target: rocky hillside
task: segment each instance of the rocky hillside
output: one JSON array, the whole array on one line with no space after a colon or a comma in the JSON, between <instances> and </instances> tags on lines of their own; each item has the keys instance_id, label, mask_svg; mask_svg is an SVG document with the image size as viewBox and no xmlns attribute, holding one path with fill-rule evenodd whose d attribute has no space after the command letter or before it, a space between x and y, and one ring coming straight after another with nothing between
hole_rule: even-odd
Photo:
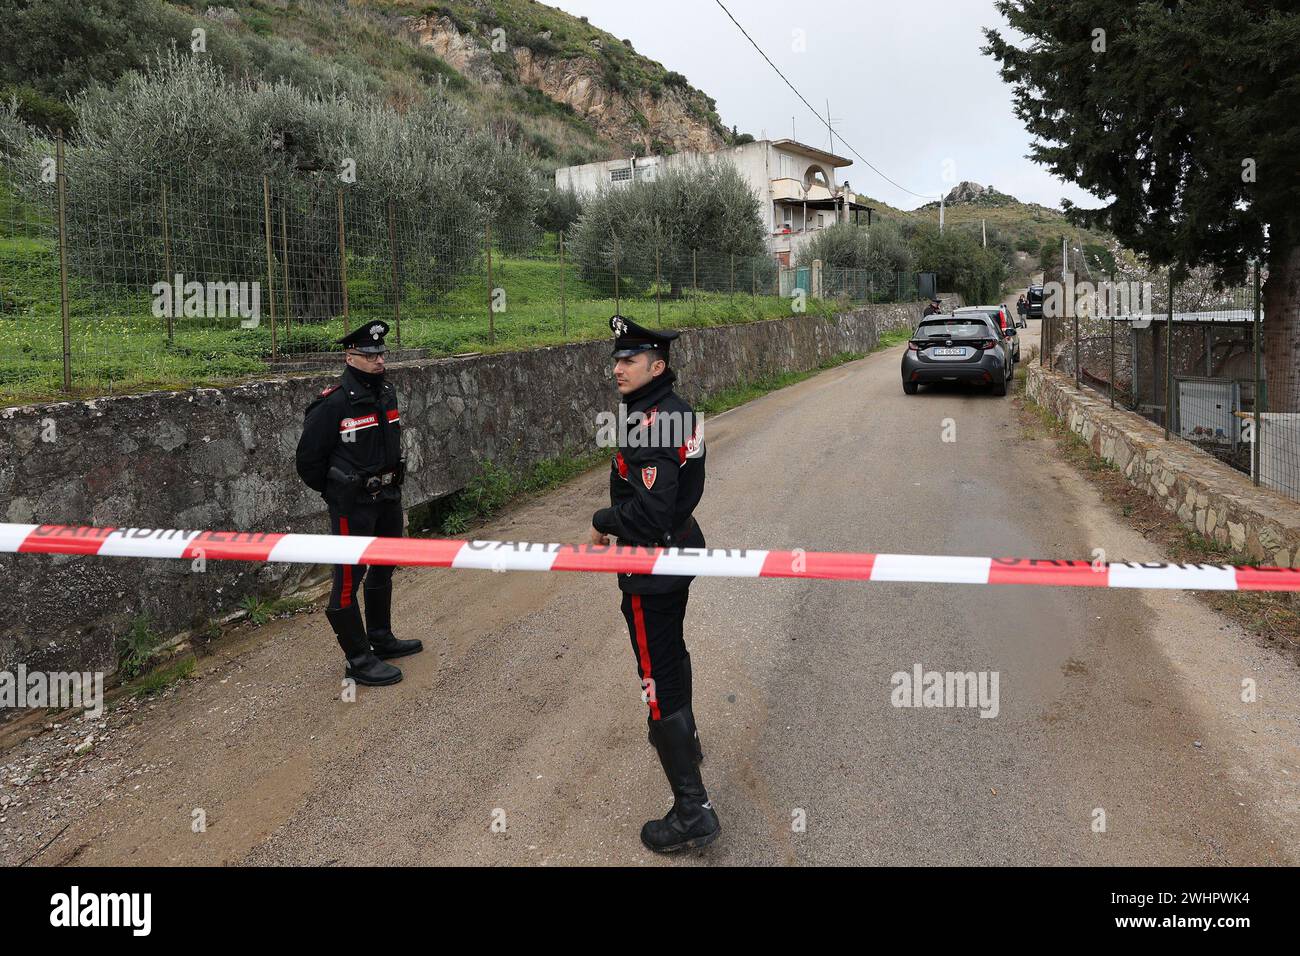
<instances>
[{"instance_id":1,"label":"rocky hillside","mask_svg":"<svg viewBox=\"0 0 1300 956\"><path fill-rule=\"evenodd\" d=\"M401 16L406 28L420 45L431 50L470 81L490 89L530 88L567 107L592 126L597 135L625 152L670 152L688 149L715 150L727 141L712 99L687 83L684 77L634 52L630 41L618 39L581 20L539 3L496 0L492 3L454 2L421 4L422 14ZM396 13L403 5L388 5Z\"/></svg>"},{"instance_id":2,"label":"rocky hillside","mask_svg":"<svg viewBox=\"0 0 1300 956\"><path fill-rule=\"evenodd\" d=\"M730 138L710 97L690 85L684 76L636 52L631 43L545 4L523 0L231 0L97 0L93 4L20 5L11 15L0 15L0 97L17 99L23 119L46 130L73 129L68 101L95 83L114 85L130 70L143 70L173 47L188 53L202 34L205 55L231 79L252 82L286 81L304 90L382 99L399 109L427 96L447 96L464 103L474 121L530 148L542 170L629 154L719 148Z\"/></svg>"}]
</instances>

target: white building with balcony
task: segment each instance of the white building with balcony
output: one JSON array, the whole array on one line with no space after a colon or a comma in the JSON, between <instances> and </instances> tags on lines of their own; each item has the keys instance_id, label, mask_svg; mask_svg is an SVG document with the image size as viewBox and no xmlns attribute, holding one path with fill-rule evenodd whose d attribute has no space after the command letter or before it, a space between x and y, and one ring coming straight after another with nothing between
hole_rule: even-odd
<instances>
[{"instance_id":1,"label":"white building with balcony","mask_svg":"<svg viewBox=\"0 0 1300 956\"><path fill-rule=\"evenodd\" d=\"M837 171L853 164L850 159L789 139L761 140L708 153L687 151L665 156L631 157L556 169L555 186L586 194L638 181L652 180L668 170L706 162L730 162L737 168L759 200L768 235L768 249L783 266L793 264L800 246L816 231L838 222L870 219L871 210L850 189L848 183L837 184Z\"/></svg>"}]
</instances>

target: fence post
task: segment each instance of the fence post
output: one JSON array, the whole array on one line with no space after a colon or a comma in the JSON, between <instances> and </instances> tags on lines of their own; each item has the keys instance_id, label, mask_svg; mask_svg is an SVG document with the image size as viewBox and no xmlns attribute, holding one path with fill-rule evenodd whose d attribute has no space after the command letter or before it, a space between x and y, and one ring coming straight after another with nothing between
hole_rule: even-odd
<instances>
[{"instance_id":1,"label":"fence post","mask_svg":"<svg viewBox=\"0 0 1300 956\"><path fill-rule=\"evenodd\" d=\"M621 307L619 281L619 247L617 237L614 237L613 241L614 259L614 289L616 305L615 313L621 315Z\"/></svg>"},{"instance_id":2,"label":"fence post","mask_svg":"<svg viewBox=\"0 0 1300 956\"><path fill-rule=\"evenodd\" d=\"M1080 390L1081 386L1080 349L1079 340L1080 336L1079 319L1077 309L1074 309L1073 326L1073 339L1074 367L1076 391Z\"/></svg>"},{"instance_id":3,"label":"fence post","mask_svg":"<svg viewBox=\"0 0 1300 956\"><path fill-rule=\"evenodd\" d=\"M1052 356L1052 362L1048 362L1048 367L1056 372L1056 343L1061 337L1061 316L1055 315L1048 320L1048 337L1050 340L1048 355Z\"/></svg>"},{"instance_id":4,"label":"fence post","mask_svg":"<svg viewBox=\"0 0 1300 956\"><path fill-rule=\"evenodd\" d=\"M284 307L284 312L286 324L286 346L291 352L291 323L290 272L287 242L287 221L285 205L282 201L281 212L281 248Z\"/></svg>"},{"instance_id":5,"label":"fence post","mask_svg":"<svg viewBox=\"0 0 1300 956\"><path fill-rule=\"evenodd\" d=\"M398 254L396 239L394 204L390 198L387 204L389 240L390 244L391 276L393 296L393 310L396 336L395 340L397 345L401 346L400 304L401 290L399 281Z\"/></svg>"},{"instance_id":6,"label":"fence post","mask_svg":"<svg viewBox=\"0 0 1300 956\"><path fill-rule=\"evenodd\" d=\"M1165 416L1164 439L1168 440L1170 436L1170 429L1173 412L1172 387L1172 341L1174 306L1174 271L1172 264L1169 269L1168 314L1166 332L1165 391L1166 404L1165 409Z\"/></svg>"},{"instance_id":7,"label":"fence post","mask_svg":"<svg viewBox=\"0 0 1300 956\"><path fill-rule=\"evenodd\" d=\"M729 255L729 303L734 304L735 276L734 263L734 252Z\"/></svg>"},{"instance_id":8,"label":"fence post","mask_svg":"<svg viewBox=\"0 0 1300 956\"><path fill-rule=\"evenodd\" d=\"M661 276L660 249L657 245L655 251L656 273L656 281L655 290L656 308L657 324L662 325L660 286Z\"/></svg>"},{"instance_id":9,"label":"fence post","mask_svg":"<svg viewBox=\"0 0 1300 956\"><path fill-rule=\"evenodd\" d=\"M1059 328L1060 316L1053 316L1049 321L1049 325L1050 353L1052 357L1052 362L1048 364L1053 373L1056 369L1055 363L1056 359L1055 352L1055 346L1059 338Z\"/></svg>"},{"instance_id":10,"label":"fence post","mask_svg":"<svg viewBox=\"0 0 1300 956\"><path fill-rule=\"evenodd\" d=\"M698 316L698 310L697 249L692 249L692 294L693 316Z\"/></svg>"},{"instance_id":11,"label":"fence post","mask_svg":"<svg viewBox=\"0 0 1300 956\"><path fill-rule=\"evenodd\" d=\"M173 285L173 278L171 264L170 238L168 216L168 189L165 181L161 188L161 213L164 254L164 278L168 285ZM174 341L174 318L176 307L173 293L173 300L167 314L167 335L169 344Z\"/></svg>"},{"instance_id":12,"label":"fence post","mask_svg":"<svg viewBox=\"0 0 1300 956\"><path fill-rule=\"evenodd\" d=\"M278 356L277 329L273 275L273 250L269 176L264 174L263 180L264 218L264 229L267 281L271 329L272 361L276 360Z\"/></svg>"},{"instance_id":13,"label":"fence post","mask_svg":"<svg viewBox=\"0 0 1300 956\"><path fill-rule=\"evenodd\" d=\"M567 313L566 290L565 255L565 242L564 231L559 232L559 249L561 289L562 331L563 336L567 341Z\"/></svg>"},{"instance_id":14,"label":"fence post","mask_svg":"<svg viewBox=\"0 0 1300 956\"><path fill-rule=\"evenodd\" d=\"M1049 323L1047 316L1045 314L1040 317L1040 368L1044 368L1046 364L1045 358L1048 345ZM1028 314L1026 311L1026 325L1027 327Z\"/></svg>"},{"instance_id":15,"label":"fence post","mask_svg":"<svg viewBox=\"0 0 1300 956\"><path fill-rule=\"evenodd\" d=\"M66 176L63 133L61 129L57 136L56 155L56 168L58 219L58 235L60 270L61 317L63 352L63 391L71 392L70 337L70 327L68 287L68 266L66 242Z\"/></svg>"},{"instance_id":16,"label":"fence post","mask_svg":"<svg viewBox=\"0 0 1300 956\"><path fill-rule=\"evenodd\" d=\"M1253 293L1253 324L1254 424L1252 438L1252 481L1257 487L1260 483L1261 445L1261 414L1263 402L1262 388L1261 349L1261 291L1260 260L1256 259L1254 266Z\"/></svg>"},{"instance_id":17,"label":"fence post","mask_svg":"<svg viewBox=\"0 0 1300 956\"><path fill-rule=\"evenodd\" d=\"M350 323L347 277L347 266L344 219L344 200L343 189L338 189L337 194L338 246L339 250L340 272L340 278L342 293L343 315L343 332L345 336L348 332Z\"/></svg>"},{"instance_id":18,"label":"fence post","mask_svg":"<svg viewBox=\"0 0 1300 956\"><path fill-rule=\"evenodd\" d=\"M1115 320L1114 316L1108 316L1109 344L1109 351L1110 369L1109 373L1110 393L1110 405L1113 409L1115 402L1115 328L1114 324Z\"/></svg>"},{"instance_id":19,"label":"fence post","mask_svg":"<svg viewBox=\"0 0 1300 956\"><path fill-rule=\"evenodd\" d=\"M493 295L494 287L492 261L492 248L490 218L485 224L485 234L487 265L487 298L489 325L489 346L494 345L494 328Z\"/></svg>"}]
</instances>

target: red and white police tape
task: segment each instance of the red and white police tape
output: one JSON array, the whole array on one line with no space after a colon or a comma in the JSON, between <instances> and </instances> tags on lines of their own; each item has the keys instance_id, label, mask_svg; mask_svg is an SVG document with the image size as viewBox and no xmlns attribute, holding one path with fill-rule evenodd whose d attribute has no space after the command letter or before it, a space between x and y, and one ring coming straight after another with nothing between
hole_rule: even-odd
<instances>
[{"instance_id":1,"label":"red and white police tape","mask_svg":"<svg viewBox=\"0 0 1300 956\"><path fill-rule=\"evenodd\" d=\"M1081 561L1014 558L733 549L673 549L514 542L252 532L227 532L0 523L0 553L93 555L115 557L233 560L265 562L423 566L504 571L575 571L735 577L773 577L877 581L1179 589L1289 591L1300 590L1300 569L1220 565Z\"/></svg>"}]
</instances>

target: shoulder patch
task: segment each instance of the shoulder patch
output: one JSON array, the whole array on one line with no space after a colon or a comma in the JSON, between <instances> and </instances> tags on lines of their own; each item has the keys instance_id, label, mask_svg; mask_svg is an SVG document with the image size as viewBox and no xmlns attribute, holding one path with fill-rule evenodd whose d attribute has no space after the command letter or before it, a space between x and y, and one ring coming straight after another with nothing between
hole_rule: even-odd
<instances>
[{"instance_id":1,"label":"shoulder patch","mask_svg":"<svg viewBox=\"0 0 1300 956\"><path fill-rule=\"evenodd\" d=\"M329 395L341 387L339 384L335 384L321 391L320 396L324 397Z\"/></svg>"}]
</instances>

